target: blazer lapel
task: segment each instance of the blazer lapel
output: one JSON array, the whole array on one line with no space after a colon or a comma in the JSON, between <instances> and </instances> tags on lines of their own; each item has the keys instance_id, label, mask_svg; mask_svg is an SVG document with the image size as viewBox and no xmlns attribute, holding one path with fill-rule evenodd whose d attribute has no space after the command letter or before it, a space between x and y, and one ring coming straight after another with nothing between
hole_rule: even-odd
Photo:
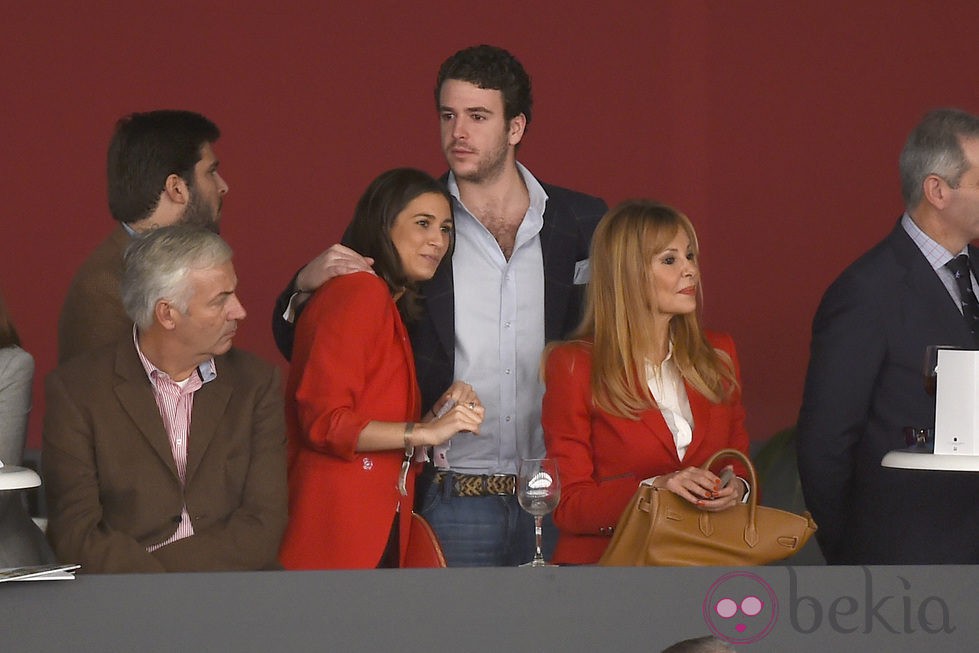
<instances>
[{"instance_id":1,"label":"blazer lapel","mask_svg":"<svg viewBox=\"0 0 979 653\"><path fill-rule=\"evenodd\" d=\"M707 434L711 432L710 422L712 413L710 401L689 385L684 384L691 410L691 414L693 419L692 440L686 451L685 459L692 459L704 444L707 438Z\"/></svg>"},{"instance_id":2,"label":"blazer lapel","mask_svg":"<svg viewBox=\"0 0 979 653\"><path fill-rule=\"evenodd\" d=\"M676 444L672 432L666 422L659 408L655 407L641 412L640 420L653 434L673 461L678 467L681 463L676 450Z\"/></svg>"},{"instance_id":3,"label":"blazer lapel","mask_svg":"<svg viewBox=\"0 0 979 653\"><path fill-rule=\"evenodd\" d=\"M220 358L215 361L218 376L204 385L195 393L188 442L186 476L185 485L189 484L200 464L209 445L216 433L224 415L232 394L232 387L225 369L225 376L221 377Z\"/></svg>"},{"instance_id":4,"label":"blazer lapel","mask_svg":"<svg viewBox=\"0 0 979 653\"><path fill-rule=\"evenodd\" d=\"M414 358L410 340L407 333L407 330L399 315L397 318L397 330L401 340L402 350L408 372L409 388L408 406L411 413L405 419L412 421L419 418L421 411L421 401ZM392 305L392 309L397 313L396 307Z\"/></svg>"},{"instance_id":5,"label":"blazer lapel","mask_svg":"<svg viewBox=\"0 0 979 653\"><path fill-rule=\"evenodd\" d=\"M174 477L178 476L172 452L159 410L155 400L150 382L136 352L134 344L126 338L117 346L115 368L117 376L115 387L115 393L123 410L128 414L139 431L162 461L170 470Z\"/></svg>"},{"instance_id":6,"label":"blazer lapel","mask_svg":"<svg viewBox=\"0 0 979 653\"><path fill-rule=\"evenodd\" d=\"M543 263L545 311L545 342L564 338L564 321L570 294L573 288L574 266L576 262L575 249L577 241L575 233L565 229L566 225L557 219L553 193L549 193L543 216L543 222L539 235ZM548 187L542 183L546 193Z\"/></svg>"},{"instance_id":7,"label":"blazer lapel","mask_svg":"<svg viewBox=\"0 0 979 653\"><path fill-rule=\"evenodd\" d=\"M454 288L452 270L452 262L449 257L445 257L437 269L432 279L421 286L426 309L429 314L431 324L438 338L439 343L451 361L454 354L455 341L454 330Z\"/></svg>"},{"instance_id":8,"label":"blazer lapel","mask_svg":"<svg viewBox=\"0 0 979 653\"><path fill-rule=\"evenodd\" d=\"M690 444L685 451L684 460L690 460L691 456L702 444L709 432L711 415L710 402L684 381L684 386L690 406L693 420L693 425ZM674 436L659 408L655 407L640 413L640 420L655 436L677 466L683 465L678 455Z\"/></svg>"},{"instance_id":9,"label":"blazer lapel","mask_svg":"<svg viewBox=\"0 0 979 653\"><path fill-rule=\"evenodd\" d=\"M948 340L948 334L953 334L953 342L935 342L931 344L948 344L970 349L976 347L972 336L955 302L936 273L899 222L890 239L898 258L905 267L906 271L904 283L908 291L908 297L914 297L909 303L909 310L926 316L937 334L945 334L943 339ZM894 316L899 319L905 316Z\"/></svg>"}]
</instances>

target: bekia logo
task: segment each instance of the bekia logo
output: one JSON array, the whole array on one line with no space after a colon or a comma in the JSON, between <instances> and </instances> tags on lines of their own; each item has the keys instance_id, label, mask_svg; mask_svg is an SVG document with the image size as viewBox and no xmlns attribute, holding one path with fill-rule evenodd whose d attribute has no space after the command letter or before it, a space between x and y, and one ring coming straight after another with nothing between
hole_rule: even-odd
<instances>
[{"instance_id":1,"label":"bekia logo","mask_svg":"<svg viewBox=\"0 0 979 653\"><path fill-rule=\"evenodd\" d=\"M841 634L859 633L868 634L878 629L893 634L951 634L956 630L948 604L940 597L932 595L921 598L914 595L910 581L898 574L899 589L889 578L876 584L869 568L862 567L863 579L861 591L851 594L842 594L828 597L818 596L815 592L803 593L795 569L786 567L789 578L789 594L788 599L789 623L794 631L801 634L810 634L825 627ZM757 575L747 572L732 572L720 577L708 590L702 608L705 621L716 636L732 644L748 644L756 642L768 635L774 627L779 614L779 605L774 591L770 585Z\"/></svg>"},{"instance_id":2,"label":"bekia logo","mask_svg":"<svg viewBox=\"0 0 979 653\"><path fill-rule=\"evenodd\" d=\"M748 572L732 572L721 577L709 588L703 604L703 615L711 631L718 637L732 644L748 644L758 641L770 633L776 622L778 615L778 604L775 593L769 584L758 576Z\"/></svg>"},{"instance_id":3,"label":"bekia logo","mask_svg":"<svg viewBox=\"0 0 979 653\"><path fill-rule=\"evenodd\" d=\"M868 567L862 567L864 580L862 593L852 595L843 595L821 600L815 596L801 594L795 570L788 566L790 585L790 621L794 630L804 634L811 633L822 627L827 626L837 633L845 634L859 632L867 634L879 628L894 634L913 634L919 632L934 635L941 633L950 634L957 629L952 623L950 608L942 598L934 595L919 599L911 594L912 586L910 581L898 575L900 595L892 593L895 584L884 582L885 588L874 587L874 579Z\"/></svg>"}]
</instances>

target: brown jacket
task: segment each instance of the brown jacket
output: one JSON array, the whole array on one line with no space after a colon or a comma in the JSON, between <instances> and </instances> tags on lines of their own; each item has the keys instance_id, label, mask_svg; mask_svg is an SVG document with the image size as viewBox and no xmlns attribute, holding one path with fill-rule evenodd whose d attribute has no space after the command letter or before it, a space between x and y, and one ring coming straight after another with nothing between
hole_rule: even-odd
<instances>
[{"instance_id":1,"label":"brown jacket","mask_svg":"<svg viewBox=\"0 0 979 653\"><path fill-rule=\"evenodd\" d=\"M124 252L132 238L120 223L114 231L91 253L76 273L69 287L58 322L58 360L61 364L77 354L118 340L132 333L132 322L123 309L120 290Z\"/></svg>"},{"instance_id":2,"label":"brown jacket","mask_svg":"<svg viewBox=\"0 0 979 653\"><path fill-rule=\"evenodd\" d=\"M169 442L150 385L131 338L78 356L51 373L46 380L47 399L42 460L49 515L48 537L60 561L82 563L82 570L95 573L274 569L278 548L287 518L287 502L283 408L278 369L249 354L235 349L215 359L218 376L195 393L189 441L185 488L181 488ZM196 534L149 553L145 547L163 542L174 533L185 501Z\"/></svg>"}]
</instances>

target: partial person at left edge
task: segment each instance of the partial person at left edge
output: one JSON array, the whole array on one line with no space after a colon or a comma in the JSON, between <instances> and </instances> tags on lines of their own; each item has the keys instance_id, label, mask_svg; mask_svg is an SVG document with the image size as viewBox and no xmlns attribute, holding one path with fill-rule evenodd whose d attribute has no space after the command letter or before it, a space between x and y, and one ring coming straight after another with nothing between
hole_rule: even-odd
<instances>
[{"instance_id":1,"label":"partial person at left edge","mask_svg":"<svg viewBox=\"0 0 979 653\"><path fill-rule=\"evenodd\" d=\"M278 369L231 345L238 324L247 315L236 294L237 281L228 245L212 231L180 225L157 229L134 241L126 251L121 289L124 307L131 318L129 337L75 357L47 376L42 464L49 515L48 537L60 561L81 563L83 572L101 573L278 569L277 552L287 519L284 408Z\"/></svg>"},{"instance_id":2,"label":"partial person at left edge","mask_svg":"<svg viewBox=\"0 0 979 653\"><path fill-rule=\"evenodd\" d=\"M35 366L33 357L21 347L21 340L3 300L0 296L0 462L9 468L21 466L27 433L28 419L32 403L32 384ZM22 493L14 489L0 490L0 568L52 563L55 557L44 540L44 535L31 519Z\"/></svg>"},{"instance_id":3,"label":"partial person at left edge","mask_svg":"<svg viewBox=\"0 0 979 653\"><path fill-rule=\"evenodd\" d=\"M214 123L200 114L179 110L159 110L123 116L117 123L107 153L107 185L110 214L119 224L82 264L70 284L58 323L58 362L62 363L77 354L123 338L131 331L132 323L122 306L119 290L124 249L133 239L153 229L179 223L199 225L218 233L223 198L229 188L218 172L219 161L213 148L221 133Z\"/></svg>"},{"instance_id":4,"label":"partial person at left edge","mask_svg":"<svg viewBox=\"0 0 979 653\"><path fill-rule=\"evenodd\" d=\"M33 356L22 348L19 336L2 298L0 296L0 463L7 465L21 465L27 433L28 419L31 407L31 394L35 365Z\"/></svg>"}]
</instances>

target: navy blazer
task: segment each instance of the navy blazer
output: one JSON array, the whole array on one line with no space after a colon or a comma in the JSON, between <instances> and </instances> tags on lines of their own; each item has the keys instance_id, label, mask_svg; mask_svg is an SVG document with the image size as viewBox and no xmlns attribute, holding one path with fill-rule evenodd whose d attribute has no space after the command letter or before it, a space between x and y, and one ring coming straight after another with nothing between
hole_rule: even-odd
<instances>
[{"instance_id":1,"label":"navy blazer","mask_svg":"<svg viewBox=\"0 0 979 653\"><path fill-rule=\"evenodd\" d=\"M544 273L544 295L545 341L564 339L577 325L581 317L584 285L574 285L575 263L588 259L591 239L595 227L608 208L603 200L563 188L541 183L548 196L540 236ZM422 401L423 412L429 409L454 380L454 291L451 259L447 257L431 280L422 285L425 308L420 318L409 325Z\"/></svg>"},{"instance_id":2,"label":"navy blazer","mask_svg":"<svg viewBox=\"0 0 979 653\"><path fill-rule=\"evenodd\" d=\"M888 451L905 447L903 427L934 427L936 399L925 392L922 372L925 346L947 344L969 349L976 347L958 307L933 269L899 222L886 238L845 270L826 292L814 319L810 360L798 425L799 470L806 502L820 528L816 535L828 562L838 564L874 564L979 563L979 474L900 470L881 467L880 461ZM974 262L979 253L970 251Z\"/></svg>"},{"instance_id":3,"label":"navy blazer","mask_svg":"<svg viewBox=\"0 0 979 653\"><path fill-rule=\"evenodd\" d=\"M581 316L584 285L574 286L575 264L588 258L591 238L597 224L608 208L601 199L556 186L541 183L548 196L540 236L544 270L545 314L545 340L550 341L566 337L577 324ZM420 285L423 298L422 316L409 326L422 398L422 411L426 412L454 380L454 291L451 259L446 257L431 280ZM287 359L291 358L294 326L281 318L293 291L295 279L279 297L273 313L273 332L279 349Z\"/></svg>"}]
</instances>

